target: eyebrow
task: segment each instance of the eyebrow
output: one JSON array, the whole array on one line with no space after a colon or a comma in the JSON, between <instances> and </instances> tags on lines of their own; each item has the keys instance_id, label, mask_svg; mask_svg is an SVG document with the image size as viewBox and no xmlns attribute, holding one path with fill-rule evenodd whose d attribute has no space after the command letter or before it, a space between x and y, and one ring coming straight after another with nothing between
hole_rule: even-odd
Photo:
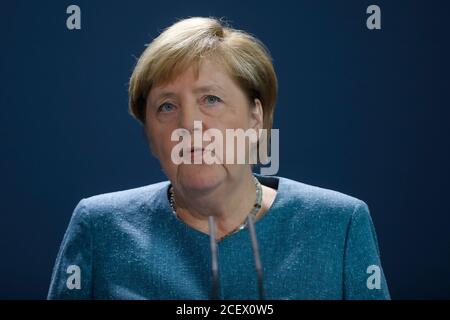
<instances>
[{"instance_id":1,"label":"eyebrow","mask_svg":"<svg viewBox=\"0 0 450 320\"><path fill-rule=\"evenodd\" d=\"M213 91L218 90L222 92L224 91L223 88L218 85L214 84L215 85L207 85L198 87L193 90L193 93L204 93ZM166 98L174 98L177 96L174 92L168 91L163 91L157 95L155 98L155 101Z\"/></svg>"},{"instance_id":2,"label":"eyebrow","mask_svg":"<svg viewBox=\"0 0 450 320\"><path fill-rule=\"evenodd\" d=\"M168 91L164 91L160 93L153 99L156 101L157 101L164 98L172 98L176 97L176 94L172 92Z\"/></svg>"},{"instance_id":3,"label":"eyebrow","mask_svg":"<svg viewBox=\"0 0 450 320\"><path fill-rule=\"evenodd\" d=\"M193 90L194 93L209 92L216 90L223 91L224 91L223 88L216 84L212 84L214 85L207 85L199 87Z\"/></svg>"}]
</instances>

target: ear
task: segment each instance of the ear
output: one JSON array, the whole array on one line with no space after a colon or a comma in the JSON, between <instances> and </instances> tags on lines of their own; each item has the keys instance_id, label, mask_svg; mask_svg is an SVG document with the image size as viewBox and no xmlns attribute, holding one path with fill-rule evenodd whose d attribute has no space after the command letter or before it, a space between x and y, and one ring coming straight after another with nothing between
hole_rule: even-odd
<instances>
[{"instance_id":1,"label":"ear","mask_svg":"<svg viewBox=\"0 0 450 320\"><path fill-rule=\"evenodd\" d=\"M255 98L254 100L254 104L251 109L251 127L259 133L260 133L259 130L263 128L263 110L261 101L259 99Z\"/></svg>"},{"instance_id":2,"label":"ear","mask_svg":"<svg viewBox=\"0 0 450 320\"><path fill-rule=\"evenodd\" d=\"M261 137L263 126L263 110L261 101L255 97L253 106L250 108L251 116L251 128L257 132L256 140L251 139L252 145L251 152L249 160L249 163L254 163L255 165L258 161L258 154L257 156L258 149L258 145Z\"/></svg>"}]
</instances>

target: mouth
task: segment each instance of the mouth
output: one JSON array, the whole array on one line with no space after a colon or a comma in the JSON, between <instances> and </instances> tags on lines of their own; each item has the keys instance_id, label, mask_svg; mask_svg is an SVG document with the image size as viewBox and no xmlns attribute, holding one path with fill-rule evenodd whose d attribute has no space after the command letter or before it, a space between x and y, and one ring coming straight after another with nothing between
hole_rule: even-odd
<instances>
[{"instance_id":1,"label":"mouth","mask_svg":"<svg viewBox=\"0 0 450 320\"><path fill-rule=\"evenodd\" d=\"M201 152L203 153L205 149L203 148L195 147L191 147L190 152L193 153L197 152Z\"/></svg>"},{"instance_id":2,"label":"mouth","mask_svg":"<svg viewBox=\"0 0 450 320\"><path fill-rule=\"evenodd\" d=\"M194 159L200 159L201 163L203 163L204 148L196 147L192 147L190 150L190 156L191 162L196 163L197 160Z\"/></svg>"},{"instance_id":3,"label":"mouth","mask_svg":"<svg viewBox=\"0 0 450 320\"><path fill-rule=\"evenodd\" d=\"M192 156L196 153L201 153L203 154L205 150L205 148L197 147L192 147L189 149L181 149L180 155L181 157L185 154L183 153L186 152Z\"/></svg>"}]
</instances>

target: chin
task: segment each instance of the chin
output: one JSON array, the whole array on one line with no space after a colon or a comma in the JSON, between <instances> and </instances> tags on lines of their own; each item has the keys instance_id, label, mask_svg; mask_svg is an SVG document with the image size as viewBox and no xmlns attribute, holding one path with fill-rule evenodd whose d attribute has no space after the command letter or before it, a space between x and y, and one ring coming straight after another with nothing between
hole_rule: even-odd
<instances>
[{"instance_id":1,"label":"chin","mask_svg":"<svg viewBox=\"0 0 450 320\"><path fill-rule=\"evenodd\" d=\"M192 191L196 190L200 192L202 191L206 191L215 187L221 183L226 177L226 172L223 166L215 164L211 165L205 164L182 164L178 166L177 175L177 179L178 183L184 188L188 189Z\"/></svg>"}]
</instances>

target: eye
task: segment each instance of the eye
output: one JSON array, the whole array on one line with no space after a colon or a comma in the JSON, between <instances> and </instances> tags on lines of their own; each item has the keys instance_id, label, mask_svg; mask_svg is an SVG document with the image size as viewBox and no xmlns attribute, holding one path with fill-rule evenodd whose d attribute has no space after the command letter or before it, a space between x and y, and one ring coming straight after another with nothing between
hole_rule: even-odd
<instances>
[{"instance_id":1,"label":"eye","mask_svg":"<svg viewBox=\"0 0 450 320\"><path fill-rule=\"evenodd\" d=\"M222 101L219 97L212 95L207 95L203 97L202 102L209 106L217 104L217 103Z\"/></svg>"},{"instance_id":2,"label":"eye","mask_svg":"<svg viewBox=\"0 0 450 320\"><path fill-rule=\"evenodd\" d=\"M158 112L169 112L173 110L174 109L174 105L170 103L165 103L161 104L158 108Z\"/></svg>"}]
</instances>

